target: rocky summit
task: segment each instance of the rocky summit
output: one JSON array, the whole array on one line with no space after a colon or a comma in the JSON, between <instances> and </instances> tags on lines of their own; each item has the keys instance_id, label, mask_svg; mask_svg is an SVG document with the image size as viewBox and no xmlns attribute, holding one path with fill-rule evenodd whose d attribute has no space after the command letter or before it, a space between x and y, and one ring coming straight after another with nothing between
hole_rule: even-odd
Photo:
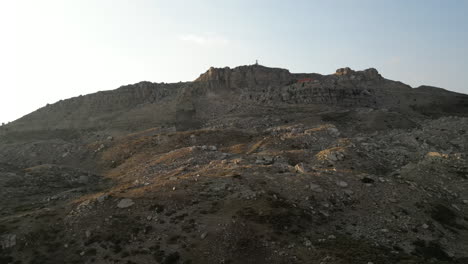
<instances>
[{"instance_id":1,"label":"rocky summit","mask_svg":"<svg viewBox=\"0 0 468 264\"><path fill-rule=\"evenodd\" d=\"M344 67L331 74L299 73L257 65L232 68L211 68L194 81L168 84L145 82L60 101L42 108L0 128L0 263L162 263L166 264L183 263L309 263L313 264L468 263L468 96L429 86L413 87L384 77L374 68L359 71Z\"/></svg>"}]
</instances>

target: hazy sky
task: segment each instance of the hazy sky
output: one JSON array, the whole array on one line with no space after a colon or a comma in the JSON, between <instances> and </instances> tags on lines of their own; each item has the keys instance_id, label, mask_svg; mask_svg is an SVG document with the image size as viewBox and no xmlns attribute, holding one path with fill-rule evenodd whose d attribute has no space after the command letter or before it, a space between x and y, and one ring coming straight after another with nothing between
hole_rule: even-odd
<instances>
[{"instance_id":1,"label":"hazy sky","mask_svg":"<svg viewBox=\"0 0 468 264\"><path fill-rule=\"evenodd\" d=\"M0 0L0 122L12 121L42 106L62 99L103 90L115 89L122 85L143 81L172 82L193 80L211 66L219 67L252 64L257 58L262 65L287 68L294 72L332 73L338 68L346 66L356 69L377 68L384 77L402 81L413 86L426 84L468 93L468 1L460 0L389 0L307 1L253 0L207 1L105 0Z\"/></svg>"}]
</instances>

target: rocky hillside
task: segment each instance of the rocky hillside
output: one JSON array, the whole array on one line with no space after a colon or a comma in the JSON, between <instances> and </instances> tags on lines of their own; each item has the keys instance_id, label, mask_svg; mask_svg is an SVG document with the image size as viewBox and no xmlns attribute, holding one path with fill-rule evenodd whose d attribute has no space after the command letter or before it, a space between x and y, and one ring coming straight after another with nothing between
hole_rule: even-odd
<instances>
[{"instance_id":1,"label":"rocky hillside","mask_svg":"<svg viewBox=\"0 0 468 264\"><path fill-rule=\"evenodd\" d=\"M332 75L308 74L292 74L287 69L270 68L258 65L233 68L211 68L193 82L172 84L161 84L146 82L121 87L115 90L97 93L64 100L42 108L0 129L2 136L11 132L38 132L54 130L73 130L105 131L111 134L133 132L155 127L176 128L184 129L199 126L217 117L223 117L227 114L242 113L246 108L300 105L328 107L366 107L376 109L389 109L395 111L438 116L446 114L465 115L468 108L468 96L432 87L425 86L414 89L402 83L385 79L374 68L361 71L354 71L348 68L339 69Z\"/></svg>"},{"instance_id":2,"label":"rocky hillside","mask_svg":"<svg viewBox=\"0 0 468 264\"><path fill-rule=\"evenodd\" d=\"M386 79L374 69L359 71L343 68L330 75L294 73L281 69L252 65L233 68L211 68L193 82L170 84L144 82L58 102L40 109L0 129L0 263L321 263L468 263L468 96L429 86L414 88L399 82Z\"/></svg>"}]
</instances>

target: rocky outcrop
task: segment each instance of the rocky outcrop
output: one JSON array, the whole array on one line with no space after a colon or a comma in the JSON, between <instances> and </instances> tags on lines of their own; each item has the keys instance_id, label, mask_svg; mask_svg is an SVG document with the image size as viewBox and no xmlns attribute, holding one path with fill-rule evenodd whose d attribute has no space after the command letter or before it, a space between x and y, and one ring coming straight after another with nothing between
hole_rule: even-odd
<instances>
[{"instance_id":1,"label":"rocky outcrop","mask_svg":"<svg viewBox=\"0 0 468 264\"><path fill-rule=\"evenodd\" d=\"M175 125L177 131L183 131L191 129L196 129L200 125L196 118L196 109L193 103L193 87L187 86L181 90L176 102L175 119Z\"/></svg>"},{"instance_id":2,"label":"rocky outcrop","mask_svg":"<svg viewBox=\"0 0 468 264\"><path fill-rule=\"evenodd\" d=\"M243 66L232 69L228 67L224 68L215 68L211 67L208 71L195 80L195 82L202 82L206 83L210 86L218 86L230 89L249 88L275 86L282 86L290 84L294 81L294 75L285 69L264 67L260 65L254 65L250 66Z\"/></svg>"},{"instance_id":3,"label":"rocky outcrop","mask_svg":"<svg viewBox=\"0 0 468 264\"><path fill-rule=\"evenodd\" d=\"M378 73L378 71L374 68L370 68L363 71L355 71L349 68L350 67L346 67L344 68L340 68L336 70L335 74L336 76L347 77L350 79L355 80L353 79L362 80L376 80L384 78Z\"/></svg>"},{"instance_id":4,"label":"rocky outcrop","mask_svg":"<svg viewBox=\"0 0 468 264\"><path fill-rule=\"evenodd\" d=\"M293 74L291 84L278 87L270 86L259 91L255 91L247 90L244 95L244 99L251 99L257 102L267 102L271 104L283 103L292 104L322 104L343 106L350 107L398 107L399 101L385 94L387 92L393 93L399 91L411 91L411 87L398 82L385 79L373 68L362 71L355 71L349 68L342 68L337 70L335 74L330 75L306 74Z\"/></svg>"}]
</instances>

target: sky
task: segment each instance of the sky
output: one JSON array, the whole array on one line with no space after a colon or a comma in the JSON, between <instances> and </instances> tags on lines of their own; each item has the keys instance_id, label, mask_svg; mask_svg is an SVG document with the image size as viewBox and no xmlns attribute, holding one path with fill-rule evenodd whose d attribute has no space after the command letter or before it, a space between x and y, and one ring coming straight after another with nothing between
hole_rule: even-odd
<instances>
[{"instance_id":1,"label":"sky","mask_svg":"<svg viewBox=\"0 0 468 264\"><path fill-rule=\"evenodd\" d=\"M401 81L415 87L426 84L468 94L468 0L326 0L319 1L307 0L232 0L228 1L210 0L186 1L130 0L0 0L0 122L9 122L48 104L59 100L104 90L115 89L123 85L145 81L162 82L192 81L210 67L232 67L255 63L256 58L264 66L286 68L293 72L313 72L329 74L342 67L349 67L358 70L374 67L386 78Z\"/></svg>"}]
</instances>

